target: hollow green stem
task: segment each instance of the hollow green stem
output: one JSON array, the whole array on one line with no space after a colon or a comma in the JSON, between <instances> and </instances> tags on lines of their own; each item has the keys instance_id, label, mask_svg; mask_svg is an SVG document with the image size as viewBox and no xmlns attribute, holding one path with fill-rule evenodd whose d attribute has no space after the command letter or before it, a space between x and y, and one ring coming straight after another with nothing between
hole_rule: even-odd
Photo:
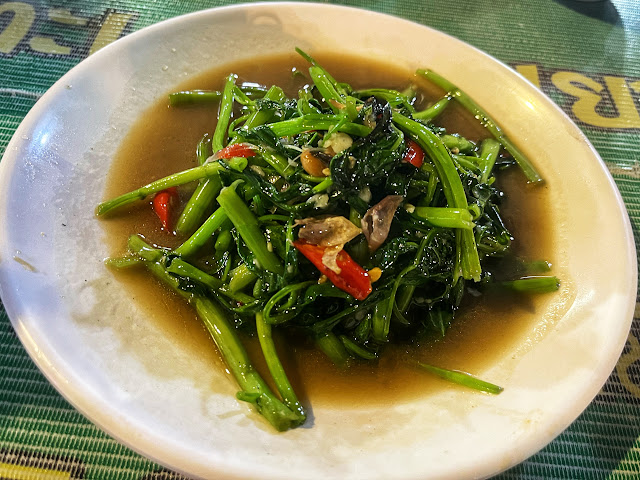
<instances>
[{"instance_id":1,"label":"hollow green stem","mask_svg":"<svg viewBox=\"0 0 640 480\"><path fill-rule=\"evenodd\" d=\"M453 97L446 95L430 106L424 110L412 114L413 118L425 121L432 121L444 111L451 101Z\"/></svg>"},{"instance_id":2,"label":"hollow green stem","mask_svg":"<svg viewBox=\"0 0 640 480\"><path fill-rule=\"evenodd\" d=\"M554 292L558 290L560 285L560 280L554 276L530 276L511 281L501 282L499 285L514 291L533 294Z\"/></svg>"},{"instance_id":3,"label":"hollow green stem","mask_svg":"<svg viewBox=\"0 0 640 480\"><path fill-rule=\"evenodd\" d=\"M479 119L483 125L503 146L514 158L522 170L529 182L535 183L542 182L542 178L535 168L523 153L515 146L489 114L465 93L448 80L432 71L428 70L418 70L417 73L444 90L466 109Z\"/></svg>"},{"instance_id":4,"label":"hollow green stem","mask_svg":"<svg viewBox=\"0 0 640 480\"><path fill-rule=\"evenodd\" d=\"M175 254L186 257L192 256L194 254L212 237L213 233L221 227L228 219L226 213L223 208L218 208L208 218L185 242L174 250Z\"/></svg>"},{"instance_id":5,"label":"hollow green stem","mask_svg":"<svg viewBox=\"0 0 640 480\"><path fill-rule=\"evenodd\" d=\"M179 186L190 182L217 175L223 167L216 163L211 163L179 172L157 180L135 190L119 196L113 199L100 203L95 210L96 216L101 216L122 207L143 199L150 195L171 187Z\"/></svg>"},{"instance_id":6,"label":"hollow green stem","mask_svg":"<svg viewBox=\"0 0 640 480\"><path fill-rule=\"evenodd\" d=\"M378 357L377 353L371 351L361 346L345 335L340 335L339 339L343 344L347 351L353 355L367 360L374 360Z\"/></svg>"},{"instance_id":7,"label":"hollow green stem","mask_svg":"<svg viewBox=\"0 0 640 480\"><path fill-rule=\"evenodd\" d=\"M244 128L249 129L265 124L273 118L273 111L261 109L252 113L247 119L244 125ZM284 102L286 98L283 91L280 87L273 85L263 97L266 100L274 101L279 103Z\"/></svg>"},{"instance_id":8,"label":"hollow green stem","mask_svg":"<svg viewBox=\"0 0 640 480\"><path fill-rule=\"evenodd\" d=\"M245 264L241 264L235 268L231 271L230 276L229 286L231 291L235 292L239 291L252 284L258 277L257 275L250 270L248 268Z\"/></svg>"},{"instance_id":9,"label":"hollow green stem","mask_svg":"<svg viewBox=\"0 0 640 480\"><path fill-rule=\"evenodd\" d=\"M416 207L414 212L417 217L428 222L432 225L437 227L450 228L472 229L476 226L472 221L472 216L468 209L464 209L445 207Z\"/></svg>"},{"instance_id":10,"label":"hollow green stem","mask_svg":"<svg viewBox=\"0 0 640 480\"><path fill-rule=\"evenodd\" d=\"M344 99L340 92L339 93L331 79L332 80L325 70L321 66L314 65L309 68L309 72L313 82L325 101L334 112L339 114L340 110L336 103L344 104Z\"/></svg>"},{"instance_id":11,"label":"hollow green stem","mask_svg":"<svg viewBox=\"0 0 640 480\"><path fill-rule=\"evenodd\" d=\"M316 344L321 351L326 354L335 365L339 367L345 367L349 358L349 354L340 339L334 334L330 332L327 332L316 339Z\"/></svg>"},{"instance_id":12,"label":"hollow green stem","mask_svg":"<svg viewBox=\"0 0 640 480\"><path fill-rule=\"evenodd\" d=\"M385 299L376 304L372 317L372 338L376 341L382 343L388 341L389 330L390 328L391 316L389 313L389 301Z\"/></svg>"},{"instance_id":13,"label":"hollow green stem","mask_svg":"<svg viewBox=\"0 0 640 480\"><path fill-rule=\"evenodd\" d=\"M455 370L444 369L419 362L416 364L423 369L444 379L457 384L480 391L492 394L500 394L504 389L499 386L482 380L468 373Z\"/></svg>"},{"instance_id":14,"label":"hollow green stem","mask_svg":"<svg viewBox=\"0 0 640 480\"><path fill-rule=\"evenodd\" d=\"M393 122L401 129L410 135L423 149L434 165L443 189L449 207L467 210L468 204L462 182L449 152L441 139L425 126L394 111ZM457 245L460 261L454 277L454 282L460 276L466 279L480 280L481 268L475 238L472 230L466 229L457 229L455 234L461 238Z\"/></svg>"},{"instance_id":15,"label":"hollow green stem","mask_svg":"<svg viewBox=\"0 0 640 480\"><path fill-rule=\"evenodd\" d=\"M283 267L279 258L273 252L268 250L267 245L267 241L263 233L260 229L256 218L252 212L237 194L233 187L224 187L217 198L218 202L224 210L231 221L242 238L254 255L259 267L274 273L283 274Z\"/></svg>"},{"instance_id":16,"label":"hollow green stem","mask_svg":"<svg viewBox=\"0 0 640 480\"><path fill-rule=\"evenodd\" d=\"M329 130L339 124L337 131L343 132L352 135L362 137L367 135L372 131L369 127L355 123L347 122L343 122L344 118L342 115L308 114L268 125L275 135L279 137L292 136L312 130Z\"/></svg>"},{"instance_id":17,"label":"hollow green stem","mask_svg":"<svg viewBox=\"0 0 640 480\"><path fill-rule=\"evenodd\" d=\"M190 234L196 227L200 220L207 210L212 204L220 190L222 186L222 182L218 176L206 179L200 183L185 206L176 224L176 231L183 235Z\"/></svg>"},{"instance_id":18,"label":"hollow green stem","mask_svg":"<svg viewBox=\"0 0 640 480\"><path fill-rule=\"evenodd\" d=\"M279 358L273 338L271 325L264 321L262 313L256 313L256 325L259 342L266 362L277 389L281 396L284 404L293 412L299 416L301 423L305 421L306 415L304 408L298 399Z\"/></svg>"},{"instance_id":19,"label":"hollow green stem","mask_svg":"<svg viewBox=\"0 0 640 480\"><path fill-rule=\"evenodd\" d=\"M411 105L411 101L406 94L391 89L373 88L372 89L360 90L354 93L354 95L361 99L367 99L373 96L379 98L386 100L392 107L399 107L403 106L409 110L415 118L415 108Z\"/></svg>"},{"instance_id":20,"label":"hollow green stem","mask_svg":"<svg viewBox=\"0 0 640 480\"><path fill-rule=\"evenodd\" d=\"M315 281L308 281L287 285L274 294L265 304L262 314L264 321L270 325L283 323L295 316L296 312L291 312L286 310L277 314L271 314L272 310L286 297L297 296L300 291L315 283Z\"/></svg>"},{"instance_id":21,"label":"hollow green stem","mask_svg":"<svg viewBox=\"0 0 640 480\"><path fill-rule=\"evenodd\" d=\"M184 235L189 234L195 230L215 198L218 194L222 186L221 180L216 177L214 178L209 178L199 184L184 208L176 224L176 231ZM211 141L211 146L213 153L221 150L225 145L227 138L227 131L231 117L233 108L235 82L236 76L232 74L227 77L221 98L217 123Z\"/></svg>"},{"instance_id":22,"label":"hollow green stem","mask_svg":"<svg viewBox=\"0 0 640 480\"><path fill-rule=\"evenodd\" d=\"M178 278L167 272L161 262L147 261L147 268L157 277L192 305L213 339L230 372L241 388L238 398L251 402L259 413L267 419L278 431L282 431L299 426L302 422L299 415L291 410L275 396L267 384L255 368L251 361L234 328L226 318L224 311L211 300L201 295L180 289ZM129 240L129 248L135 253L147 251L150 247L139 236L132 236Z\"/></svg>"},{"instance_id":23,"label":"hollow green stem","mask_svg":"<svg viewBox=\"0 0 640 480\"><path fill-rule=\"evenodd\" d=\"M499 142L495 139L487 138L482 143L480 149L481 167L482 171L480 182L485 184L491 175L495 162L499 154L501 146Z\"/></svg>"},{"instance_id":24,"label":"hollow green stem","mask_svg":"<svg viewBox=\"0 0 640 480\"><path fill-rule=\"evenodd\" d=\"M240 292L232 292L227 285L217 278L178 258L172 260L166 270L171 273L190 279L207 287L216 292L242 304L249 304L255 302L255 298Z\"/></svg>"},{"instance_id":25,"label":"hollow green stem","mask_svg":"<svg viewBox=\"0 0 640 480\"><path fill-rule=\"evenodd\" d=\"M106 267L118 269L123 269L140 266L144 261L138 256L127 255L122 257L112 257L105 259L104 263Z\"/></svg>"},{"instance_id":26,"label":"hollow green stem","mask_svg":"<svg viewBox=\"0 0 640 480\"><path fill-rule=\"evenodd\" d=\"M222 92L209 90L188 90L169 94L169 102L171 106L178 106L198 104L206 104L213 103L220 100L222 96ZM265 95L266 90L261 87L244 85L240 87L236 87L241 93L249 99L253 99L260 98Z\"/></svg>"},{"instance_id":27,"label":"hollow green stem","mask_svg":"<svg viewBox=\"0 0 640 480\"><path fill-rule=\"evenodd\" d=\"M196 154L198 165L204 165L207 160L212 154L211 149L211 139L209 135L205 134L198 144L196 148Z\"/></svg>"},{"instance_id":28,"label":"hollow green stem","mask_svg":"<svg viewBox=\"0 0 640 480\"><path fill-rule=\"evenodd\" d=\"M320 193L325 191L330 187L333 185L333 181L330 177L326 177L326 178L312 188L313 193Z\"/></svg>"},{"instance_id":29,"label":"hollow green stem","mask_svg":"<svg viewBox=\"0 0 640 480\"><path fill-rule=\"evenodd\" d=\"M457 134L454 135L446 134L440 137L442 141L448 149L455 152L456 151L463 153L471 153L475 148L475 144L463 137Z\"/></svg>"},{"instance_id":30,"label":"hollow green stem","mask_svg":"<svg viewBox=\"0 0 640 480\"><path fill-rule=\"evenodd\" d=\"M295 171L294 166L290 165L286 157L268 148L261 145L254 146L255 147L264 161L274 168L275 171L286 179Z\"/></svg>"}]
</instances>

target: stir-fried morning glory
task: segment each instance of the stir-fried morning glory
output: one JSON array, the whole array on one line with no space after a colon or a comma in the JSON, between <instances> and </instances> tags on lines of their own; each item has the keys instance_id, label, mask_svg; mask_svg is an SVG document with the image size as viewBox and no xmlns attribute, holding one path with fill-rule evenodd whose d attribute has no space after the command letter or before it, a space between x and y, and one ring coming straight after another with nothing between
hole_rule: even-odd
<instances>
[{"instance_id":1,"label":"stir-fried morning glory","mask_svg":"<svg viewBox=\"0 0 640 480\"><path fill-rule=\"evenodd\" d=\"M308 83L289 99L280 87L238 83L236 75L228 75L221 92L185 91L170 95L171 108L203 102L220 104L216 127L197 146L197 166L154 181L96 206L97 216L107 215L131 203L149 198L163 230L182 240L175 249L149 244L137 234L128 238L128 256L106 260L111 268L144 268L193 306L211 335L240 390L236 398L248 402L279 431L302 425L307 417L281 362L274 340L275 331L285 328L309 339L336 364L346 368L350 362L376 362L389 343L420 336L443 337L454 320L466 290L502 289L531 295L557 290L560 281L545 269L523 267L517 278L494 280L489 267L492 258L507 256L513 239L501 218L502 192L494 185L498 168L521 168L529 183L541 183L541 176L485 111L457 87L433 72L420 70L416 73L444 89L444 96L425 109L418 109L414 87L402 92L383 88L356 90L335 78L308 54L298 51L309 63ZM433 121L454 102L470 110L487 130L487 138L477 143L435 125ZM483 392L498 394L502 388L464 373L406 358L416 369ZM258 337L273 389L253 366L237 328L248 329Z\"/></svg>"}]
</instances>

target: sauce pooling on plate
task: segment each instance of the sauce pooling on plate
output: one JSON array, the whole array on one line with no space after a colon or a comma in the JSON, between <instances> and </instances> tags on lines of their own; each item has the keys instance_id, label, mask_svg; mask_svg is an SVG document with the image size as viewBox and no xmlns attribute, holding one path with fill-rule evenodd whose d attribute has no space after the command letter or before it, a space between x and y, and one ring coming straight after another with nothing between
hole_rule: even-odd
<instances>
[{"instance_id":1,"label":"sauce pooling on plate","mask_svg":"<svg viewBox=\"0 0 640 480\"><path fill-rule=\"evenodd\" d=\"M415 368L415 361L476 374L481 373L524 341L550 310L551 303L560 301L557 296L533 296L502 289L480 288L483 284L467 281L464 298L444 336L427 329L403 329L394 324L403 321L401 313L391 320L396 342L379 341L370 351L379 355L377 359L350 358L347 365L335 365L303 328L283 329L273 327L276 346L293 387L303 404L338 405L342 408L397 402L444 388L458 388ZM170 106L164 97L137 122L121 146L111 172L105 197L112 198L168 175L198 166L196 147L205 134L213 135L219 113L218 103ZM493 278L506 279L523 272L523 264L543 259L553 264L552 226L547 223L545 211L548 200L546 187L528 185L521 171L514 167L495 172L497 186L505 193L498 210L513 239L509 246L509 255L490 264ZM193 310L181 299L141 268L113 270L118 279L126 283L133 296L150 312L150 316L190 354L216 357L211 338ZM236 85L278 85L288 98L299 99L301 89L310 93L310 107L320 103L323 98L304 85L312 85L307 62L298 56L286 55L235 64L203 74L177 87L176 91L195 89L222 91L230 71L237 75ZM446 93L414 73L382 63L341 55L318 57L319 63L339 81L346 81L356 91L382 88L402 92L413 87L417 93L412 107L419 112L436 102ZM123 255L129 235L138 234L148 243L174 249L190 236L170 233L163 227L148 198L108 217L104 224L114 258ZM448 149L460 163L470 162L489 133L466 111L453 101L436 119L434 131L442 137L442 128L474 143L467 156L455 145ZM372 279L376 267L383 273L379 285L384 285L385 265L390 271L394 261L411 250L388 250L388 257L381 260L385 242L403 233L396 219L430 206L409 199L411 186L399 188L405 195L395 195L401 202L392 213L391 231L375 252L369 244L368 271ZM265 377L270 376L252 327L243 330L243 339L259 372ZM198 267L220 272L220 257L211 240L198 254ZM306 131L312 155L325 162L325 168L337 174L323 144ZM374 320L375 308L353 313L353 325L345 324L339 335L356 332L358 322ZM305 271L313 272L306 287L332 279L330 271L323 277L300 257L297 261ZM196 181L182 187L172 202L184 205L195 187ZM313 186L322 184L323 169L311 171L303 167L299 174L313 178ZM384 106L372 105L372 126L384 115ZM359 199L368 205L378 193L361 189ZM260 216L284 216L285 210L269 206ZM354 115L371 105L371 101L364 99L354 106ZM415 312L404 319L412 323L428 323ZM248 167L259 173L270 168L269 162ZM328 305L322 305L325 320L335 314ZM286 192L287 183L274 178L273 185ZM410 302L426 301L418 288ZM353 243L344 248L357 260L358 255ZM246 295L260 295L260 288L246 288ZM376 294L377 278L364 298ZM243 113L236 104L232 119L238 119ZM225 186L233 184L235 172L230 171ZM423 169L412 164L402 166L412 175L410 168ZM331 185L328 190L318 190L330 200ZM361 346L369 349L375 342L364 341ZM428 190L427 174L420 183ZM303 307L314 314L314 303ZM351 133L350 142L358 142L357 134ZM360 249L368 247L360 235ZM175 224L179 211L168 220ZM289 113L283 112L280 119L286 121ZM342 216L355 220L345 210ZM351 168L347 157L344 169ZM299 168L292 160L291 169ZM396 183L403 183L401 174Z\"/></svg>"}]
</instances>

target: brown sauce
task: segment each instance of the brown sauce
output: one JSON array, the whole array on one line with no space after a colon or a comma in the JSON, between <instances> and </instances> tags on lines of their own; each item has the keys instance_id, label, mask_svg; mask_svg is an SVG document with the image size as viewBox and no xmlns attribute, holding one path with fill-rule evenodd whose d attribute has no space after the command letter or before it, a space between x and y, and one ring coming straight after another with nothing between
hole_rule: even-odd
<instances>
[{"instance_id":1,"label":"brown sauce","mask_svg":"<svg viewBox=\"0 0 640 480\"><path fill-rule=\"evenodd\" d=\"M379 362L372 364L354 362L348 369L338 370L322 354L302 343L293 344L279 341L279 350L294 387L305 402L315 405L354 407L398 401L444 388L457 388L408 367L403 358L412 357L433 365L465 371L480 375L506 353L511 352L531 334L545 312L560 301L558 294L524 298L518 296L471 298L467 295L468 300L444 340L417 346L399 346L385 350ZM204 133L213 133L217 111L217 104L170 108L166 98L161 98L136 124L123 143L113 165L104 198L111 198L161 177L196 165L195 148ZM176 296L162 287L143 270L113 272L119 280L126 283L131 294L171 338L187 352L209 359L223 369L210 337L191 309ZM513 246L519 255L527 259L544 259L554 263L551 228L546 219L547 192L545 187L530 187L516 168L500 177L500 185L508 197L502 211L508 227L516 239ZM186 89L220 89L227 74L233 72L239 74L239 81L249 81L267 85L278 84L290 95L301 86L300 75L292 75L293 68L306 72L306 63L294 54L255 62L244 62L209 72L176 87L175 91ZM417 82L412 73L358 58L318 55L318 59L339 81L343 80L358 88L383 87L400 89ZM140 232L149 242L170 247L178 245L181 240L161 231L147 200L108 218L103 222L112 254L116 256L125 253L127 236ZM476 141L484 136L482 128L460 109L452 108L438 121L452 133L457 132ZM249 339L248 344L253 360L264 370L257 343ZM439 98L441 92L420 83L425 92L425 102Z\"/></svg>"}]
</instances>

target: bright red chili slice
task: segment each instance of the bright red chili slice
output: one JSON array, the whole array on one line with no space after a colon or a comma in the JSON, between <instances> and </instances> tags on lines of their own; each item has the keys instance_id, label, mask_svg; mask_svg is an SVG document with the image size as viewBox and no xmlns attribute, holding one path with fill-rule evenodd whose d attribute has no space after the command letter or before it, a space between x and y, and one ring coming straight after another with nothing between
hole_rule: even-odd
<instances>
[{"instance_id":1,"label":"bright red chili slice","mask_svg":"<svg viewBox=\"0 0 640 480\"><path fill-rule=\"evenodd\" d=\"M223 148L216 153L215 157L219 159L227 159L235 157L242 157L246 158L255 156L255 151L248 144L244 143L236 143Z\"/></svg>"},{"instance_id":2,"label":"bright red chili slice","mask_svg":"<svg viewBox=\"0 0 640 480\"><path fill-rule=\"evenodd\" d=\"M322 260L326 247L308 243L301 240L297 240L292 243L308 260L338 288L350 294L358 300L363 300L371 293L372 289L370 277L367 271L362 268L358 263L354 261L346 251L341 250L336 257L336 262L341 271L340 275L336 273L323 264Z\"/></svg>"},{"instance_id":3,"label":"bright red chili slice","mask_svg":"<svg viewBox=\"0 0 640 480\"><path fill-rule=\"evenodd\" d=\"M172 215L172 203L178 196L177 187L171 187L157 193L153 199L153 209L161 222L164 230L170 231L170 223Z\"/></svg>"},{"instance_id":4,"label":"bright red chili slice","mask_svg":"<svg viewBox=\"0 0 640 480\"><path fill-rule=\"evenodd\" d=\"M411 164L417 168L420 168L423 162L424 158L424 152L420 146L416 142L412 140L407 140L407 150L404 155L403 160Z\"/></svg>"}]
</instances>

